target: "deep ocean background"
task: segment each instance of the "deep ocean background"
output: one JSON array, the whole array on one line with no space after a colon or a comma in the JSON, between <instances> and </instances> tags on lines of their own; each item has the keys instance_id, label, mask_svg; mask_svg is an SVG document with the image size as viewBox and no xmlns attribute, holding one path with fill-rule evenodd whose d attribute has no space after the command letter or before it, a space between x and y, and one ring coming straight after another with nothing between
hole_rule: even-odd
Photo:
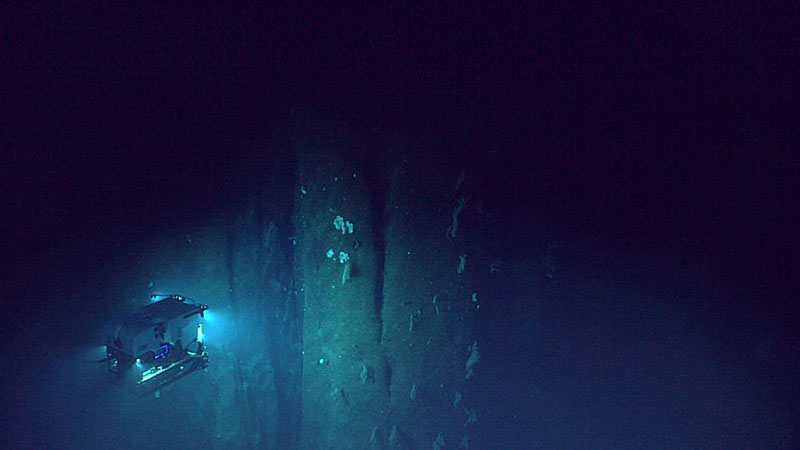
<instances>
[{"instance_id":1,"label":"deep ocean background","mask_svg":"<svg viewBox=\"0 0 800 450\"><path fill-rule=\"evenodd\" d=\"M796 39L782 25L781 11L684 8L626 12L610 6L591 9L469 8L378 6L357 13L305 10L266 11L192 5L192 12L164 5L158 11L26 6L12 8L16 19L6 32L10 72L3 85L2 196L3 219L2 338L14 375L3 377L3 421L20 424L38 413L13 407L18 392L42 389L50 397L64 388L48 368L59 364L62 346L92 345L110 314L108 306L126 280L117 276L142 245L189 223L224 217L261 162L292 158L289 150L262 156L263 144L293 129L296 113L309 109L380 132L387 125L426 144L431 152L459 152L461 163L479 176L484 198L495 198L504 228L494 238L513 243L509 261L533 258L548 242L559 242L566 271L538 304L527 337L516 336L515 318L500 305L488 306L477 333L497 355L482 386L490 419L480 423L488 448L516 434L527 439L516 448L742 446L767 444L790 448L799 444L800 304L798 297L798 182L796 70L787 70ZM60 433L80 433L80 418L52 417ZM528 400L512 415L504 407L511 398ZM86 387L82 368L68 384ZM523 293L507 292L517 302L528 301ZM88 397L105 395L89 388L79 391Z\"/></svg>"}]
</instances>

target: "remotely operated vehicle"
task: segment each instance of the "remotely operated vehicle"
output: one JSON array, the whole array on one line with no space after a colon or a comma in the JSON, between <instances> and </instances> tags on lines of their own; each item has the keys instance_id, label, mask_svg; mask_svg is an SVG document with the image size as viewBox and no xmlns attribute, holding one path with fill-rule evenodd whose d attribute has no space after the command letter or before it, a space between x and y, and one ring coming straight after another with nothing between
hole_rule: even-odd
<instances>
[{"instance_id":1,"label":"remotely operated vehicle","mask_svg":"<svg viewBox=\"0 0 800 450\"><path fill-rule=\"evenodd\" d=\"M110 372L118 374L125 384L141 392L147 389L157 389L195 370L208 367L209 359L205 348L203 332L204 313L209 307L179 295L156 295L151 296L152 302L118 324L106 338L108 368Z\"/></svg>"}]
</instances>

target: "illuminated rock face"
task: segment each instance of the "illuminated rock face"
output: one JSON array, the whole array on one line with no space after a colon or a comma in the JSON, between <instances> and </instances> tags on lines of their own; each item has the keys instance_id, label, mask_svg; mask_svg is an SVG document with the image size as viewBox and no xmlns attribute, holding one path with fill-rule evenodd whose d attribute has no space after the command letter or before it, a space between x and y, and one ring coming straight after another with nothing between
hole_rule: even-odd
<instances>
[{"instance_id":1,"label":"illuminated rock face","mask_svg":"<svg viewBox=\"0 0 800 450\"><path fill-rule=\"evenodd\" d=\"M465 363L469 355L473 317L478 304L473 302L468 282L469 268L456 272L461 255L472 252L461 239L469 234L470 220L458 169L427 159L403 161L409 150L397 142L329 123L302 121L297 137L297 170L295 208L296 257L303 274L303 405L302 448L426 448L445 435L454 446L462 438L464 418L462 408L452 408L454 398L465 390ZM453 219L448 211L458 207L461 227L455 237L448 229ZM352 224L353 233L341 231L348 222ZM346 278L342 273L344 263L348 264ZM344 262L335 255L348 254ZM369 147L368 153L357 150Z\"/></svg>"},{"instance_id":2,"label":"illuminated rock face","mask_svg":"<svg viewBox=\"0 0 800 450\"><path fill-rule=\"evenodd\" d=\"M363 164L353 152L355 135L326 125L304 123L297 139L298 187L295 202L296 257L303 273L303 409L302 448L358 448L379 437L380 424L387 423L389 394L387 389L388 365L381 348L381 278L382 266L381 229L376 229L368 175L361 170Z\"/></svg>"}]
</instances>

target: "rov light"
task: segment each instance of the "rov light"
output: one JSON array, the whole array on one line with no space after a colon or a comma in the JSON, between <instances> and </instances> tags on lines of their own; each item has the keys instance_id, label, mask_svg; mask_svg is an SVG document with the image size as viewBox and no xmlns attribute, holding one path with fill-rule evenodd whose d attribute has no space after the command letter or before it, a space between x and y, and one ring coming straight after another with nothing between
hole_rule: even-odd
<instances>
[{"instance_id":1,"label":"rov light","mask_svg":"<svg viewBox=\"0 0 800 450\"><path fill-rule=\"evenodd\" d=\"M160 348L160 353L154 355L154 359L159 359L165 356L169 353L169 344L162 344Z\"/></svg>"},{"instance_id":2,"label":"rov light","mask_svg":"<svg viewBox=\"0 0 800 450\"><path fill-rule=\"evenodd\" d=\"M215 342L226 339L224 337L233 333L233 325L234 321L229 310L228 311L210 308L204 311L204 316L203 320L197 320L198 323L202 321L204 336Z\"/></svg>"},{"instance_id":3,"label":"rov light","mask_svg":"<svg viewBox=\"0 0 800 450\"><path fill-rule=\"evenodd\" d=\"M204 340L203 325L202 323L198 323L197 328L197 342L201 344L202 344Z\"/></svg>"}]
</instances>

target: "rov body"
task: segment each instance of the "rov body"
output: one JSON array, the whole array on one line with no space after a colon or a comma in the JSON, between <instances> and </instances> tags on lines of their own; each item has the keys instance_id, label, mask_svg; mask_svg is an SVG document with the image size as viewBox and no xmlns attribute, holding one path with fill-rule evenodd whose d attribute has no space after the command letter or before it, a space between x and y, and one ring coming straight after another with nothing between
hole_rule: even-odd
<instances>
[{"instance_id":1,"label":"rov body","mask_svg":"<svg viewBox=\"0 0 800 450\"><path fill-rule=\"evenodd\" d=\"M154 302L143 307L137 312L120 322L106 338L108 370L120 376L126 384L139 390L146 387L156 389L199 368L208 367L209 361L205 347L203 331L204 313L209 307L179 295L152 295Z\"/></svg>"}]
</instances>

